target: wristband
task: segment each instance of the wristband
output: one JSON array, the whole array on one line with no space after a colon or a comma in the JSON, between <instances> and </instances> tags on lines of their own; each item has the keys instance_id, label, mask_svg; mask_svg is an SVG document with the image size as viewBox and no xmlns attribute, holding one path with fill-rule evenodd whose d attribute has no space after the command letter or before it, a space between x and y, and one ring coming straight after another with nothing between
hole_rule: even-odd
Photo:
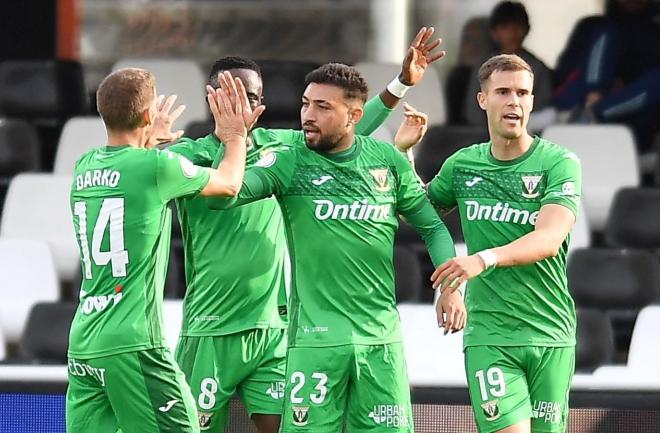
<instances>
[{"instance_id":1,"label":"wristband","mask_svg":"<svg viewBox=\"0 0 660 433\"><path fill-rule=\"evenodd\" d=\"M403 98L406 93L411 86L406 85L402 83L397 76L388 84L386 88L391 94L400 99Z\"/></svg>"},{"instance_id":2,"label":"wristband","mask_svg":"<svg viewBox=\"0 0 660 433\"><path fill-rule=\"evenodd\" d=\"M486 249L476 253L476 255L480 257L483 261L485 265L486 270L497 267L497 258L494 252L490 249Z\"/></svg>"}]
</instances>

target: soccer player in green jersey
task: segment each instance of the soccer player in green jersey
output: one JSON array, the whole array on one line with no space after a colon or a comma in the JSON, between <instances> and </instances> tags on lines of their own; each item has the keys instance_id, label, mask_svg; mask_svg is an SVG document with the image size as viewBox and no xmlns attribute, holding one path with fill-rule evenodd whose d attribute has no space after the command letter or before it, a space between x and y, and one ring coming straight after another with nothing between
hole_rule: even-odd
<instances>
[{"instance_id":1,"label":"soccer player in green jersey","mask_svg":"<svg viewBox=\"0 0 660 433\"><path fill-rule=\"evenodd\" d=\"M202 429L218 433L224 431L227 421L230 399L237 392L260 433L278 433L283 408L287 315L286 282L288 271L284 268L288 263L284 224L276 199L267 199L220 212L208 209L205 199L198 197L176 198L176 203L183 235L187 289L185 294L183 323L176 356L195 397ZM358 134L370 134L385 120L402 95L399 81L409 87L417 84L430 64L442 57L444 52L435 52L441 41L432 39L434 28L422 28L415 37L404 60L401 73L394 86L367 102L364 116L355 128ZM226 57L218 60L210 70L209 85L217 87L219 74L228 70L245 84L248 100L255 106L261 103L263 86L260 70L256 62L240 57ZM282 143L305 147L302 131L257 129L250 132L247 155L247 167L251 166ZM184 139L167 148L201 166L211 166L217 155L222 155L225 146L211 134L198 140Z\"/></svg>"},{"instance_id":2,"label":"soccer player in green jersey","mask_svg":"<svg viewBox=\"0 0 660 433\"><path fill-rule=\"evenodd\" d=\"M466 371L471 401L479 431L483 433L496 432L517 433L564 432L567 424L569 388L574 369L576 320L574 303L567 288L566 261L570 233L576 218L581 187L581 164L574 154L551 142L528 134L526 127L533 104L533 72L527 63L516 55L499 55L487 60L480 68L481 91L477 95L479 106L487 113L490 141L459 150L446 161L428 187L429 199L443 212L458 206L469 256L451 259L436 269L432 277L435 287L446 288L468 280L466 299L468 319L464 337Z\"/></svg>"},{"instance_id":3,"label":"soccer player in green jersey","mask_svg":"<svg viewBox=\"0 0 660 433\"><path fill-rule=\"evenodd\" d=\"M119 429L125 433L199 432L199 428L194 401L183 375L166 346L162 330L162 308L163 286L169 251L171 214L166 206L171 199L196 194L233 196L240 189L244 168L247 132L264 108L250 109L244 87L228 74L223 75L221 90L208 89L207 99L216 121L216 133L226 145L224 158L217 170L195 166L187 159L169 152L149 148L154 146L152 128L158 114L167 115L171 105L158 111L154 75L143 69L122 69L111 74L100 84L97 94L98 109L108 132L108 145L88 151L76 162L71 193L71 204L74 226L80 249L83 276L78 307L71 327L68 352L67 431L79 433L114 433Z\"/></svg>"},{"instance_id":4,"label":"soccer player in green jersey","mask_svg":"<svg viewBox=\"0 0 660 433\"><path fill-rule=\"evenodd\" d=\"M220 209L247 204L274 195L282 209L292 268L289 334L282 432L340 433L344 421L348 432L413 432L410 395L394 292L393 242L398 223L395 215L400 214L418 230L427 243L433 262L438 264L456 255L450 235L430 204L418 180L402 154L391 144L355 134L355 125L361 120L368 86L357 70L341 64L327 64L307 75L301 111L301 118L306 146L283 146L263 157L247 171L240 194L234 198L209 200L209 206ZM462 296L447 290L440 302L462 308Z\"/></svg>"}]
</instances>

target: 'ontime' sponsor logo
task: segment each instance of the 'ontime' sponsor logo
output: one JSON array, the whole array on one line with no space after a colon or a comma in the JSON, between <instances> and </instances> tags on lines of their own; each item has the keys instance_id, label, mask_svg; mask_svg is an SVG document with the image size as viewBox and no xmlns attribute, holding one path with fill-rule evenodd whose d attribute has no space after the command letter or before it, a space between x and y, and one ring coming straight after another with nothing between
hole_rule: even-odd
<instances>
[{"instance_id":1,"label":"'ontime' sponsor logo","mask_svg":"<svg viewBox=\"0 0 660 433\"><path fill-rule=\"evenodd\" d=\"M369 220L378 221L387 220L390 216L391 205L387 204L373 205L368 203L366 199L357 200L350 204L336 204L329 200L313 200L316 205L315 212L315 217L319 220L323 221L328 219L335 220Z\"/></svg>"},{"instance_id":2,"label":"'ontime' sponsor logo","mask_svg":"<svg viewBox=\"0 0 660 433\"><path fill-rule=\"evenodd\" d=\"M487 220L495 222L503 222L519 224L528 224L535 225L540 211L531 212L524 209L519 209L512 207L507 203L498 202L494 205L484 205L472 200L465 201L466 207L466 216L469 221Z\"/></svg>"}]
</instances>

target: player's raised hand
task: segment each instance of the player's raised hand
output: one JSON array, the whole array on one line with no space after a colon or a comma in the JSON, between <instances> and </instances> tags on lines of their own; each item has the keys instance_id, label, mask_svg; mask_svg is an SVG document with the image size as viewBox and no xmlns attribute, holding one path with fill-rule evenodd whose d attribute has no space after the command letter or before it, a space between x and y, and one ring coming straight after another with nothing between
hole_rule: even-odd
<instances>
[{"instance_id":1,"label":"player's raised hand","mask_svg":"<svg viewBox=\"0 0 660 433\"><path fill-rule=\"evenodd\" d=\"M402 65L402 70L399 79L403 84L410 86L416 85L422 78L426 70L429 65L445 56L445 50L435 51L442 43L442 39L430 40L434 32L434 27L422 27L413 40L407 52Z\"/></svg>"},{"instance_id":2,"label":"player's raised hand","mask_svg":"<svg viewBox=\"0 0 660 433\"><path fill-rule=\"evenodd\" d=\"M459 291L451 292L448 291L441 294L436 304L436 311L438 326L444 328L444 335L462 330L465 327L467 315L462 295Z\"/></svg>"},{"instance_id":3,"label":"player's raised hand","mask_svg":"<svg viewBox=\"0 0 660 433\"><path fill-rule=\"evenodd\" d=\"M171 95L167 98L163 95L159 95L157 99L157 112L153 123L149 140L148 147L152 147L161 144L175 141L182 137L184 133L184 130L171 131L173 123L178 119L185 109L186 105L180 105L171 112L178 95Z\"/></svg>"},{"instance_id":4,"label":"player's raised hand","mask_svg":"<svg viewBox=\"0 0 660 433\"><path fill-rule=\"evenodd\" d=\"M414 146L419 143L426 133L428 126L428 116L424 113L417 110L407 103L404 102L404 118L395 136L394 142L397 149L403 152L407 151Z\"/></svg>"},{"instance_id":5,"label":"player's raised hand","mask_svg":"<svg viewBox=\"0 0 660 433\"><path fill-rule=\"evenodd\" d=\"M449 260L438 267L431 276L432 286L435 289L439 288L443 294L447 288L449 292L453 292L462 284L466 281L482 273L486 268L484 261L477 255L471 255L466 257L456 257Z\"/></svg>"},{"instance_id":6,"label":"player's raised hand","mask_svg":"<svg viewBox=\"0 0 660 433\"><path fill-rule=\"evenodd\" d=\"M238 79L234 79L229 72L226 71L219 76L220 87L214 90L212 86L207 86L207 100L215 121L215 128L214 133L220 140L226 143L237 138L245 140L249 131L254 125L261 114L265 109L262 105L252 111L242 82Z\"/></svg>"}]
</instances>

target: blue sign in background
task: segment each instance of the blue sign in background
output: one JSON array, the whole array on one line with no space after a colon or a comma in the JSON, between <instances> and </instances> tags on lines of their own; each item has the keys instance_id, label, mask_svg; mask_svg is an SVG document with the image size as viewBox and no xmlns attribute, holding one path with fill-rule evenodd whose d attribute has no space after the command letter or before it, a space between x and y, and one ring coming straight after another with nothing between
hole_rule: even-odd
<instances>
[{"instance_id":1,"label":"blue sign in background","mask_svg":"<svg viewBox=\"0 0 660 433\"><path fill-rule=\"evenodd\" d=\"M4 394L0 395L0 433L65 433L65 396L60 394Z\"/></svg>"}]
</instances>

